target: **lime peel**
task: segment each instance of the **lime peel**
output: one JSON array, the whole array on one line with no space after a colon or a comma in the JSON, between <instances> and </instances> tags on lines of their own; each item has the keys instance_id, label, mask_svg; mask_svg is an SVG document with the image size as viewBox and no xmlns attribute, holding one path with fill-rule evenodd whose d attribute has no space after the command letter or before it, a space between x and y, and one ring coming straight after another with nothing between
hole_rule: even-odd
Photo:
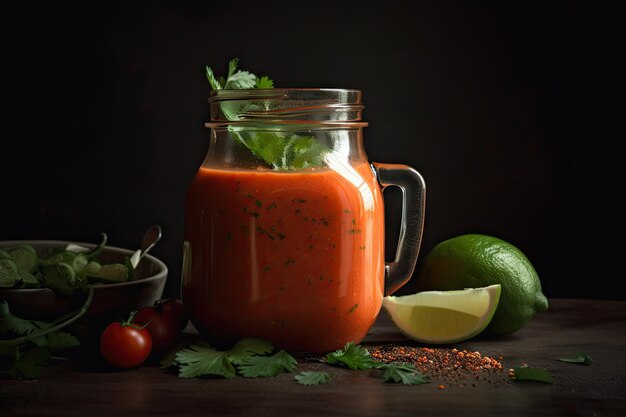
<instances>
[{"instance_id":1,"label":"lime peel","mask_svg":"<svg viewBox=\"0 0 626 417\"><path fill-rule=\"evenodd\" d=\"M462 290L440 291L426 291L404 296L388 296L383 299L383 307L393 322L405 336L419 342L431 344L448 344L467 340L477 335L487 327L493 317L499 302L501 291L501 284L478 288L469 288Z\"/></svg>"}]
</instances>

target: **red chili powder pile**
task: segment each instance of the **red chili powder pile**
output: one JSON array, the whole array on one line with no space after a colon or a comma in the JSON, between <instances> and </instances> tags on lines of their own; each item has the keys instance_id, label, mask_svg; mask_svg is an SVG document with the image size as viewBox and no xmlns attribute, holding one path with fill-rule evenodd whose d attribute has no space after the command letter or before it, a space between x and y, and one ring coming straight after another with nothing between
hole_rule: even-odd
<instances>
[{"instance_id":1,"label":"red chili powder pile","mask_svg":"<svg viewBox=\"0 0 626 417\"><path fill-rule=\"evenodd\" d=\"M410 363L416 367L419 372L427 374L434 380L448 385L465 386L476 386L480 383L489 383L495 386L510 383L510 379L502 364L502 357L496 358L482 355L481 353L453 348L435 348L392 345L384 345L373 347L367 347L373 359L382 363L399 362Z\"/></svg>"}]
</instances>

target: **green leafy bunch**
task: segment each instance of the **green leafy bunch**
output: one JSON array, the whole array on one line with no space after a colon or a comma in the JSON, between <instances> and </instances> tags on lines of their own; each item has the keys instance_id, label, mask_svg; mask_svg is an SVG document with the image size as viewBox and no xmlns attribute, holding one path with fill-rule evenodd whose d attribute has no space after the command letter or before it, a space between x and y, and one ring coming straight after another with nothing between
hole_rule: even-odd
<instances>
[{"instance_id":1,"label":"green leafy bunch","mask_svg":"<svg viewBox=\"0 0 626 417\"><path fill-rule=\"evenodd\" d=\"M274 87L273 81L267 76L258 77L252 73L238 69L239 62L239 58L234 58L229 62L228 69L228 74L226 78L221 75L218 79L215 75L211 67L206 66L206 76L213 90L228 89L249 89L253 88L270 89Z\"/></svg>"},{"instance_id":2,"label":"green leafy bunch","mask_svg":"<svg viewBox=\"0 0 626 417\"><path fill-rule=\"evenodd\" d=\"M303 136L286 132L274 131L255 131L242 127L230 125L228 128L231 134L255 156L276 170L286 170L301 169L313 166L319 166L323 164L323 156L329 149L320 143L312 136ZM226 89L274 89L274 82L267 76L258 77L251 72L238 69L239 59L235 58L229 62L227 77L217 77L211 67L206 66L206 76L212 89L216 91ZM258 104L246 103L242 104L228 100L220 103L221 109L228 121L239 121L241 114L260 109Z\"/></svg>"},{"instance_id":3,"label":"green leafy bunch","mask_svg":"<svg viewBox=\"0 0 626 417\"><path fill-rule=\"evenodd\" d=\"M36 378L41 374L43 367L49 365L52 359L58 359L58 352L68 348L77 346L81 343L74 335L56 330L60 328L59 322L64 321L65 317L51 323L32 320L27 320L14 316L10 311L7 301L0 301L0 374L14 378Z\"/></svg>"}]
</instances>

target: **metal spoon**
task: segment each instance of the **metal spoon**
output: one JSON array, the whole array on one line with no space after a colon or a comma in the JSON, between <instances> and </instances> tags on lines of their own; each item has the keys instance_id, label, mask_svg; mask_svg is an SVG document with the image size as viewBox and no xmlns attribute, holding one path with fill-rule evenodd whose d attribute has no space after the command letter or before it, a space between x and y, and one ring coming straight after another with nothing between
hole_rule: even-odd
<instances>
[{"instance_id":1,"label":"metal spoon","mask_svg":"<svg viewBox=\"0 0 626 417\"><path fill-rule=\"evenodd\" d=\"M131 265L136 268L142 258L158 243L162 236L162 231L160 225L153 225L146 231L144 235L142 240L141 249L136 251L130 258Z\"/></svg>"}]
</instances>

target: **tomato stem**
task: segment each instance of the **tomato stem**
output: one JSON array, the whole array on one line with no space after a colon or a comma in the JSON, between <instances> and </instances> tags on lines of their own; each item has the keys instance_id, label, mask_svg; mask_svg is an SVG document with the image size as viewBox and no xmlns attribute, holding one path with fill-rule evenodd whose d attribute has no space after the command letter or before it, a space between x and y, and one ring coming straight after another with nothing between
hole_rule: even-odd
<instances>
[{"instance_id":1,"label":"tomato stem","mask_svg":"<svg viewBox=\"0 0 626 417\"><path fill-rule=\"evenodd\" d=\"M136 315L137 314L137 310L133 310L130 314L128 319L126 320L121 321L121 325L124 327L131 327L138 330L145 329L147 325L148 325L150 321L142 326L140 326L132 321L134 321L135 314Z\"/></svg>"}]
</instances>

